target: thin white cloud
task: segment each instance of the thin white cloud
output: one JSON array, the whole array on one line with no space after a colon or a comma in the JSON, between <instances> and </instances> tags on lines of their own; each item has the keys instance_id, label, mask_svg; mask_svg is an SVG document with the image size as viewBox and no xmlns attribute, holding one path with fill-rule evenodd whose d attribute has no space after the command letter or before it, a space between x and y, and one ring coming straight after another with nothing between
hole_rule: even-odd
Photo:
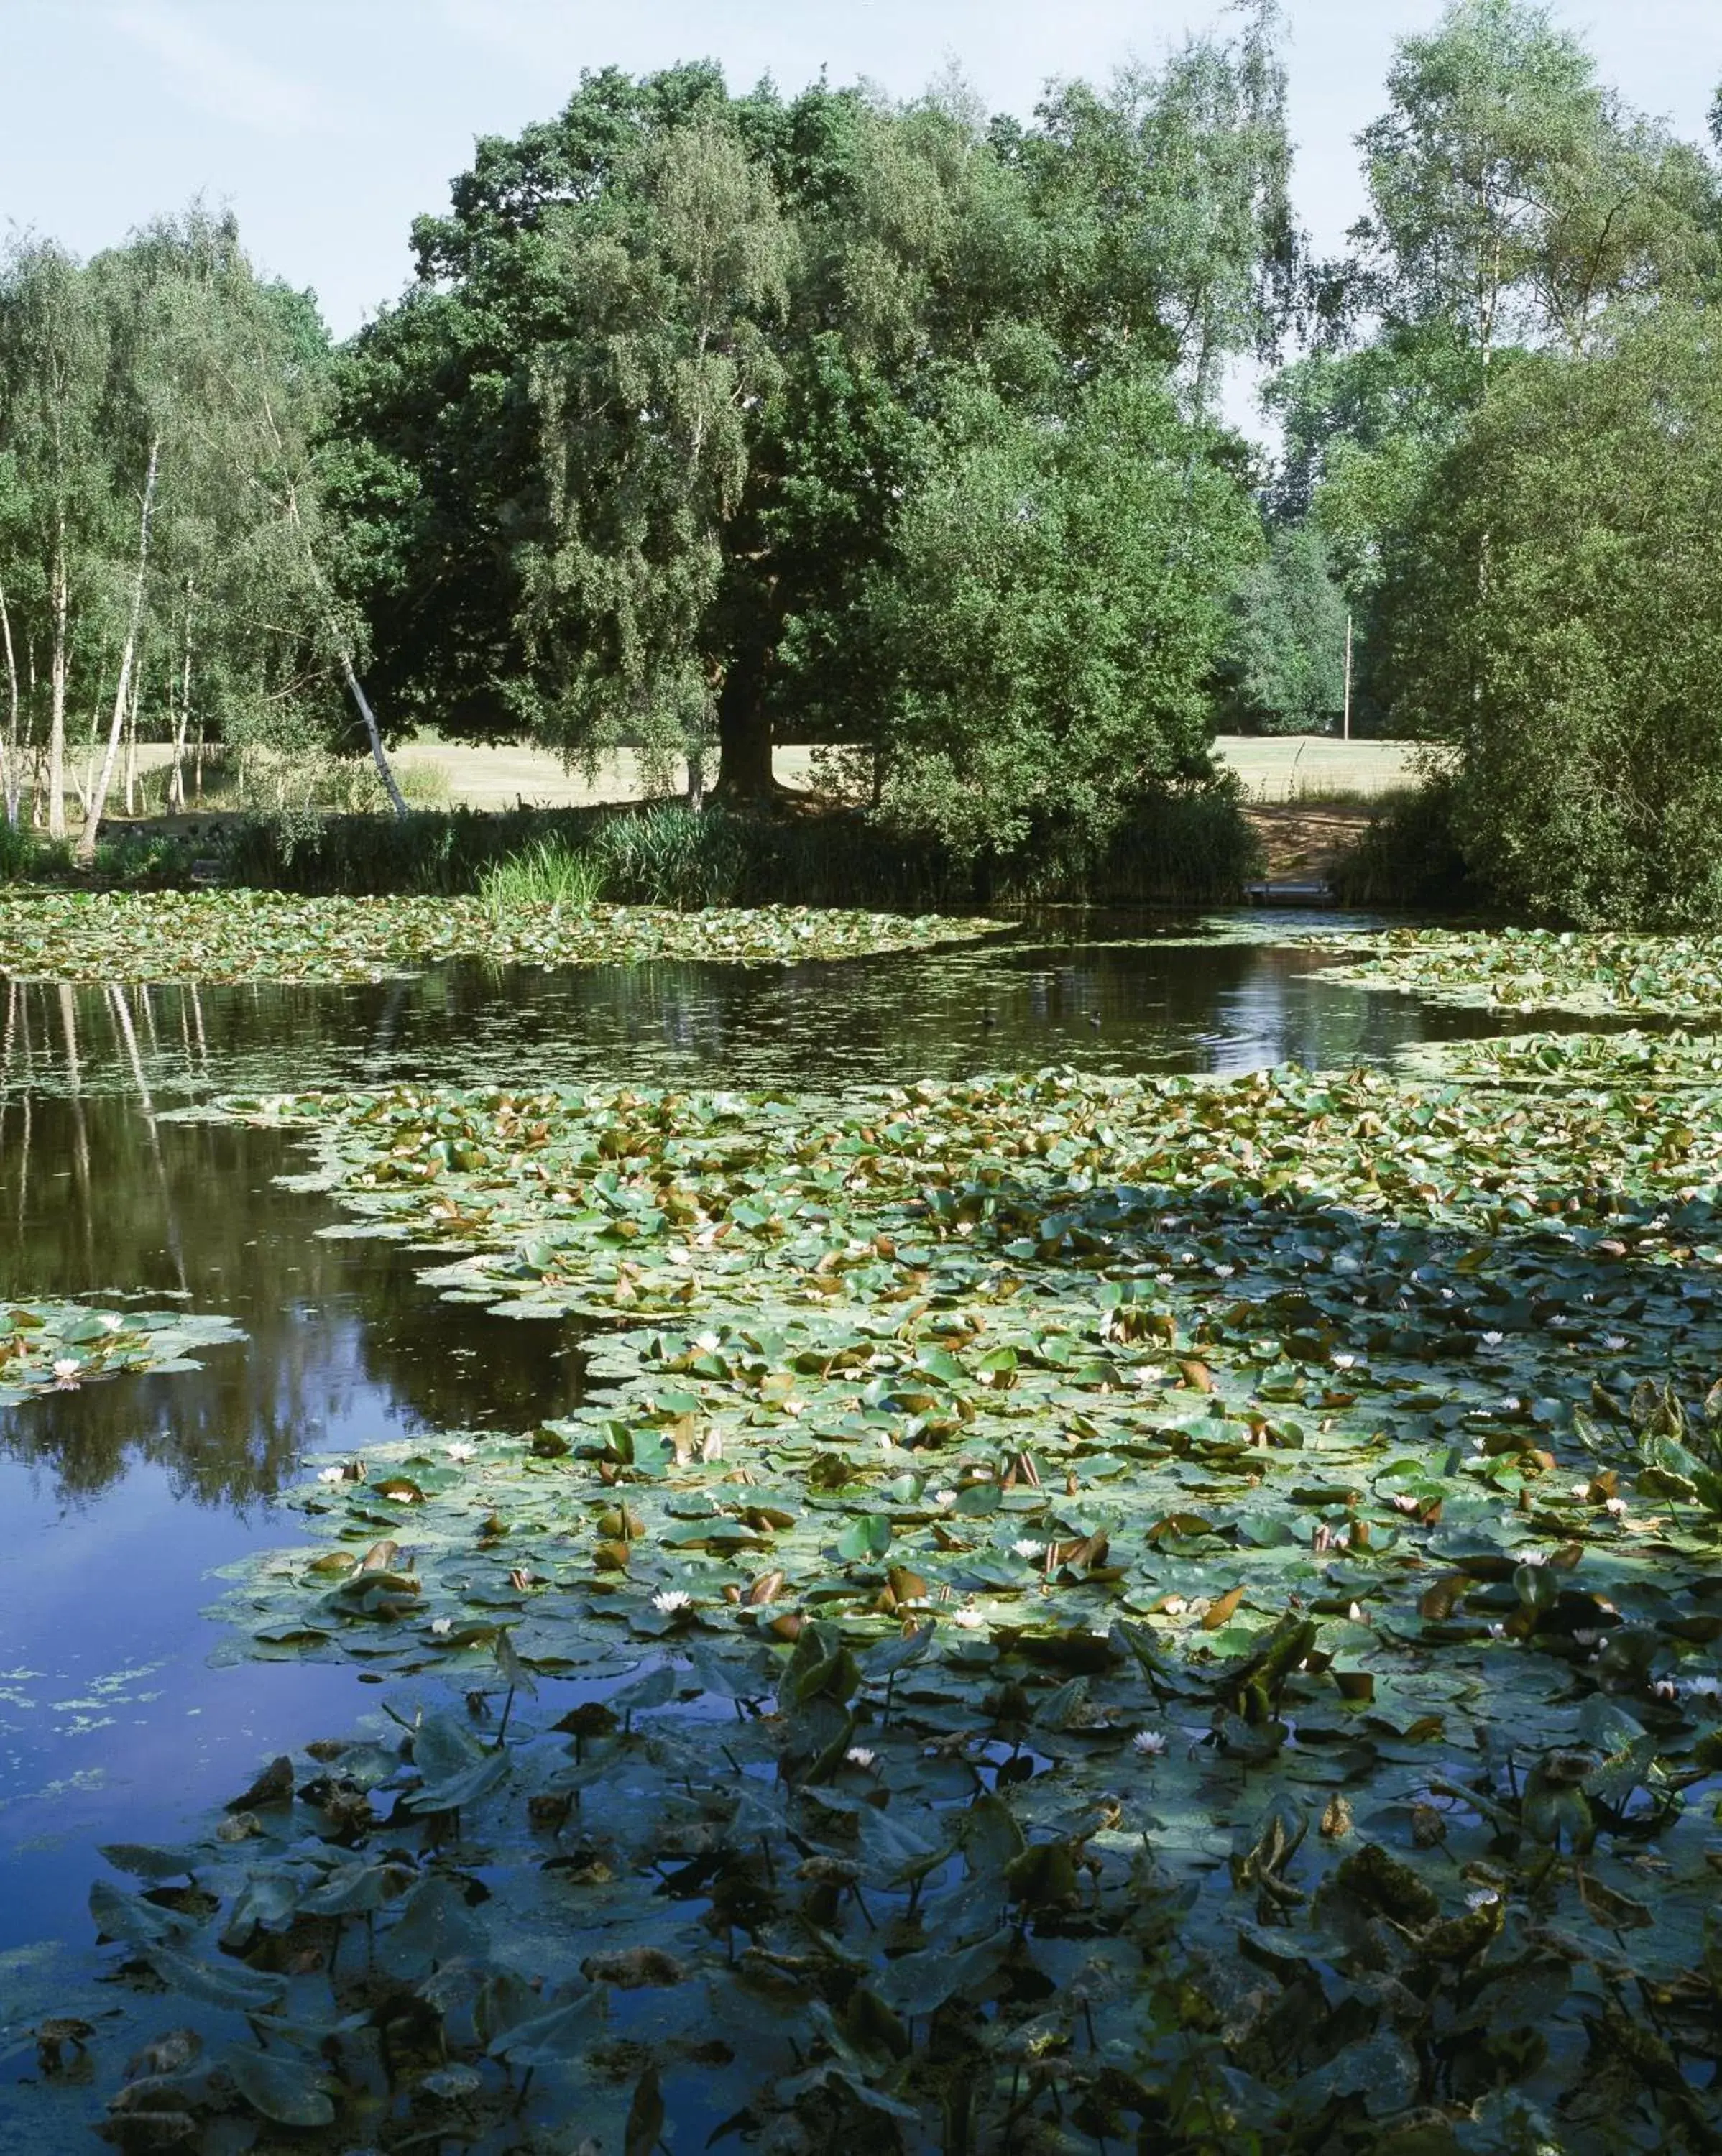
<instances>
[{"instance_id":1,"label":"thin white cloud","mask_svg":"<svg viewBox=\"0 0 1722 2156\"><path fill-rule=\"evenodd\" d=\"M184 12L162 0L132 0L109 10L115 28L156 57L172 89L187 102L239 126L286 139L337 134L346 131L325 94L213 38Z\"/></svg>"}]
</instances>

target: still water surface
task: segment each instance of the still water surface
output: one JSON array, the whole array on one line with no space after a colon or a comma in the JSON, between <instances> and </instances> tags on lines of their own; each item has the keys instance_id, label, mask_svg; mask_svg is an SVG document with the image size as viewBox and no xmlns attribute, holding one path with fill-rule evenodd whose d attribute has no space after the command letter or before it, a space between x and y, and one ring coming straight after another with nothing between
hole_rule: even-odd
<instances>
[{"instance_id":1,"label":"still water surface","mask_svg":"<svg viewBox=\"0 0 1722 2156\"><path fill-rule=\"evenodd\" d=\"M101 1840L179 1840L196 1813L245 1787L261 1758L348 1727L374 1699L348 1666L218 1665L221 1631L198 1614L219 1589L209 1574L256 1544L290 1539L267 1501L314 1454L352 1455L383 1439L472 1426L522 1429L576 1402L583 1378L578 1332L563 1323L502 1322L418 1286L411 1257L390 1244L324 1236L337 1218L327 1199L279 1188L301 1156L284 1136L162 1118L214 1091L347 1086L409 1077L454 1083L650 1082L815 1089L1067 1063L1108 1071L1241 1071L1287 1059L1329 1067L1388 1059L1403 1044L1496 1029L1488 1013L1444 1011L1326 982L1319 953L1272 939L1311 928L1309 917L1208 923L1215 941L1123 916L1046 915L999 943L774 972L677 964L556 973L452 966L419 978L360 987L0 990L0 1296L131 1297L233 1317L247 1340L208 1351L200 1373L116 1381L0 1412L0 1956L44 1938L90 1938L85 1899Z\"/></svg>"}]
</instances>

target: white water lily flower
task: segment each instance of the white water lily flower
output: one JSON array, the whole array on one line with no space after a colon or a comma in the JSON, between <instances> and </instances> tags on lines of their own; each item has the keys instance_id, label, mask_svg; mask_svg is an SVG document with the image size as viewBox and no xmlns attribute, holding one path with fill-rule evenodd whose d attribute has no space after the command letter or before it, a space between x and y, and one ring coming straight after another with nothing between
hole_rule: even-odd
<instances>
[{"instance_id":1,"label":"white water lily flower","mask_svg":"<svg viewBox=\"0 0 1722 2156\"><path fill-rule=\"evenodd\" d=\"M328 1485L339 1484L346 1479L344 1470L338 1466L319 1471L316 1480L321 1484Z\"/></svg>"},{"instance_id":2,"label":"white water lily flower","mask_svg":"<svg viewBox=\"0 0 1722 2156\"><path fill-rule=\"evenodd\" d=\"M871 1769L876 1763L877 1754L872 1750L861 1745L848 1748L845 1754L846 1763L864 1770Z\"/></svg>"},{"instance_id":3,"label":"white water lily flower","mask_svg":"<svg viewBox=\"0 0 1722 2156\"><path fill-rule=\"evenodd\" d=\"M1231 1277L1236 1274L1236 1267L1230 1263L1221 1263L1212 1266L1212 1271L1216 1277L1224 1279Z\"/></svg>"},{"instance_id":4,"label":"white water lily flower","mask_svg":"<svg viewBox=\"0 0 1722 2156\"><path fill-rule=\"evenodd\" d=\"M933 1492L932 1502L934 1505L943 1508L954 1505L957 1501L957 1491L947 1489Z\"/></svg>"},{"instance_id":5,"label":"white water lily flower","mask_svg":"<svg viewBox=\"0 0 1722 2156\"><path fill-rule=\"evenodd\" d=\"M1153 1757L1161 1754L1166 1750L1166 1738L1161 1732L1143 1729L1135 1732L1131 1740L1133 1750L1139 1755Z\"/></svg>"},{"instance_id":6,"label":"white water lily flower","mask_svg":"<svg viewBox=\"0 0 1722 2156\"><path fill-rule=\"evenodd\" d=\"M111 1332L119 1332L122 1327L124 1321L121 1315L115 1313L107 1313L103 1316L102 1321L105 1329Z\"/></svg>"},{"instance_id":7,"label":"white water lily flower","mask_svg":"<svg viewBox=\"0 0 1722 2156\"><path fill-rule=\"evenodd\" d=\"M1625 1350L1628 1345L1627 1337L1618 1335L1610 1335L1604 1338L1601 1344L1606 1352L1618 1353Z\"/></svg>"},{"instance_id":8,"label":"white water lily flower","mask_svg":"<svg viewBox=\"0 0 1722 2156\"><path fill-rule=\"evenodd\" d=\"M1012 1544L1013 1553L1019 1558L1029 1561L1038 1559L1046 1553L1046 1543L1030 1538L1022 1538Z\"/></svg>"},{"instance_id":9,"label":"white water lily flower","mask_svg":"<svg viewBox=\"0 0 1722 2156\"><path fill-rule=\"evenodd\" d=\"M1586 1482L1580 1482L1570 1486L1570 1495L1576 1500L1583 1501L1588 1497L1590 1485Z\"/></svg>"},{"instance_id":10,"label":"white water lily flower","mask_svg":"<svg viewBox=\"0 0 1722 2156\"><path fill-rule=\"evenodd\" d=\"M1341 1370L1349 1370L1356 1365L1358 1358L1354 1353L1341 1353L1334 1354L1331 1359L1334 1367Z\"/></svg>"},{"instance_id":11,"label":"white water lily flower","mask_svg":"<svg viewBox=\"0 0 1722 2156\"><path fill-rule=\"evenodd\" d=\"M476 1448L470 1445L460 1443L452 1443L445 1447L446 1455L456 1464L464 1464L476 1457Z\"/></svg>"},{"instance_id":12,"label":"white water lily flower","mask_svg":"<svg viewBox=\"0 0 1722 2156\"><path fill-rule=\"evenodd\" d=\"M1682 1696L1689 1701L1712 1707L1722 1705L1722 1680L1708 1675L1685 1681L1680 1687Z\"/></svg>"},{"instance_id":13,"label":"white water lily flower","mask_svg":"<svg viewBox=\"0 0 1722 2156\"><path fill-rule=\"evenodd\" d=\"M52 1373L57 1385L62 1388L69 1388L77 1383L81 1366L75 1358L64 1358L55 1361L52 1367Z\"/></svg>"},{"instance_id":14,"label":"white water lily flower","mask_svg":"<svg viewBox=\"0 0 1722 2156\"><path fill-rule=\"evenodd\" d=\"M1497 1330L1486 1331L1480 1336L1482 1344L1491 1348L1501 1345L1504 1340L1504 1334Z\"/></svg>"},{"instance_id":15,"label":"white water lily flower","mask_svg":"<svg viewBox=\"0 0 1722 2156\"><path fill-rule=\"evenodd\" d=\"M652 1606L662 1614L675 1614L691 1608L693 1598L688 1591L676 1589L663 1590L652 1597Z\"/></svg>"},{"instance_id":16,"label":"white water lily flower","mask_svg":"<svg viewBox=\"0 0 1722 2156\"><path fill-rule=\"evenodd\" d=\"M1605 1500L1605 1510L1614 1517L1624 1517L1628 1512L1628 1504L1625 1499L1617 1496Z\"/></svg>"},{"instance_id":17,"label":"white water lily flower","mask_svg":"<svg viewBox=\"0 0 1722 2156\"><path fill-rule=\"evenodd\" d=\"M452 1620L445 1616L432 1620L429 1629L434 1635L439 1637L447 1635L452 1630Z\"/></svg>"},{"instance_id":18,"label":"white water lily flower","mask_svg":"<svg viewBox=\"0 0 1722 2156\"><path fill-rule=\"evenodd\" d=\"M958 1627L966 1630L980 1629L988 1621L981 1611L970 1608L963 1608L955 1612L952 1620Z\"/></svg>"},{"instance_id":19,"label":"white water lily flower","mask_svg":"<svg viewBox=\"0 0 1722 2156\"><path fill-rule=\"evenodd\" d=\"M1498 1891L1491 1888L1481 1888L1469 1894L1467 1898L1467 1907L1474 1912L1492 1907L1500 1901L1501 1896Z\"/></svg>"}]
</instances>

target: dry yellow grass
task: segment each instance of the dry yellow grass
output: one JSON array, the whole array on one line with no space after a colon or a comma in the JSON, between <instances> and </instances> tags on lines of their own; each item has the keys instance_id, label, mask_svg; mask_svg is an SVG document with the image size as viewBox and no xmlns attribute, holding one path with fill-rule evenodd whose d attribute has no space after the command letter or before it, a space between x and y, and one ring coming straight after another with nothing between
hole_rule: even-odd
<instances>
[{"instance_id":1,"label":"dry yellow grass","mask_svg":"<svg viewBox=\"0 0 1722 2156\"><path fill-rule=\"evenodd\" d=\"M401 778L419 772L434 783L438 774L445 775L452 803L488 810L530 805L567 806L639 799L644 794L637 756L625 749L604 757L594 779L566 770L556 755L529 747L423 742L406 744L393 753ZM1376 796L1416 783L1415 744L1381 741L1341 742L1330 737L1304 736L1267 738L1221 737L1215 744L1218 757L1239 773L1250 801L1265 803ZM805 788L811 784L813 750L785 747L774 753L775 775L787 786ZM169 760L166 747L145 743L137 752L140 770L160 767ZM716 756L707 777L716 777Z\"/></svg>"},{"instance_id":2,"label":"dry yellow grass","mask_svg":"<svg viewBox=\"0 0 1722 2156\"><path fill-rule=\"evenodd\" d=\"M1331 737L1291 736L1272 737L1219 737L1215 744L1217 755L1239 774L1251 800L1269 803L1339 796L1375 796L1417 783L1420 744L1380 740L1343 742Z\"/></svg>"},{"instance_id":3,"label":"dry yellow grass","mask_svg":"<svg viewBox=\"0 0 1722 2156\"><path fill-rule=\"evenodd\" d=\"M1344 742L1329 737L1295 737L1260 739L1224 736L1215 743L1220 757L1238 773L1251 798L1272 802L1335 794L1376 795L1416 783L1415 744L1377 741ZM555 757L532 748L412 743L398 752L397 761L404 771L417 763L434 763L446 771L453 800L479 808L513 807L517 801L559 806L640 798L637 757L624 749L604 759L595 784L566 772ZM794 788L810 785L813 751L790 747L776 751L774 765L779 781Z\"/></svg>"}]
</instances>

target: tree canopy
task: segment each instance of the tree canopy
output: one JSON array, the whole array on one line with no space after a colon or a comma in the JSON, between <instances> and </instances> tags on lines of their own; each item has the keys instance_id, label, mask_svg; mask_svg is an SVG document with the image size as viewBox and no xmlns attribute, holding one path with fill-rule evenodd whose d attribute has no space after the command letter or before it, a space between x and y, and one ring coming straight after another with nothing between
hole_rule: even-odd
<instances>
[{"instance_id":1,"label":"tree canopy","mask_svg":"<svg viewBox=\"0 0 1722 2156\"><path fill-rule=\"evenodd\" d=\"M1403 723L1459 751L1455 819L1461 842L1487 885L1519 909L1592 925L1616 921L1689 925L1718 918L1722 891L1714 839L1722 807L1722 589L1714 548L1716 502L1722 498L1722 356L1710 311L1673 305L1629 320L1583 359L1554 354L1526 361L1493 388L1460 444L1442 460L1390 552L1382 612L1390 692Z\"/></svg>"},{"instance_id":2,"label":"tree canopy","mask_svg":"<svg viewBox=\"0 0 1722 2156\"><path fill-rule=\"evenodd\" d=\"M363 593L389 701L476 728L528 726L576 756L637 737L660 762L718 740L726 787L767 788L773 728L820 732L875 749L902 800L990 756L1000 713L927 686L934 646L959 647L974 608L1011 622L1013 647L1041 639L1039 702L1050 738L1087 728L1050 716L1051 644L1087 634L1072 590L1054 605L1046 535L1128 495L1126 547L1149 550L1125 608L1156 641L1152 662L1123 661L1112 620L1092 660L1110 709L1133 668L1162 685L1132 705L1139 737L1122 761L1095 738L1090 770L1164 774L1200 750L1190 687L1212 663L1216 610L1235 572L1245 476L1238 452L1208 417L1218 371L1231 354L1270 347L1285 315L1293 252L1272 10L1260 7L1235 42L1195 41L1156 70L1054 89L1031 126L985 120L958 82L905 107L856 89L731 95L714 66L589 75L557 120L481 146L445 218L419 224L419 285L362 336L342 367L342 502L374 565ZM1077 509L1068 491L1105 398L1153 437L1139 474ZM954 488L1013 469L1036 508L1012 545L949 529ZM949 547L960 550L965 599L926 638L929 564ZM1031 586L1038 627L1013 618Z\"/></svg>"}]
</instances>

